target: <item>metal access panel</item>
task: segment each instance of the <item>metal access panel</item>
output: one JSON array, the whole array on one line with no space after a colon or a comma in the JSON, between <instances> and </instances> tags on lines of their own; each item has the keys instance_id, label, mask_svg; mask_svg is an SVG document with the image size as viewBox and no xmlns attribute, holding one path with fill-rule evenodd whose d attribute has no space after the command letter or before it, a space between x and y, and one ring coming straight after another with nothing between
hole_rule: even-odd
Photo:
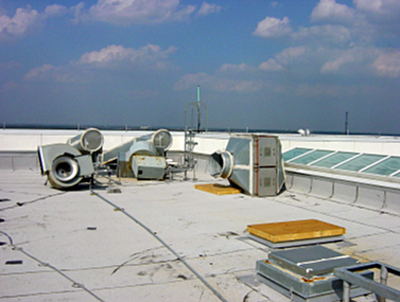
<instances>
[{"instance_id":1,"label":"metal access panel","mask_svg":"<svg viewBox=\"0 0 400 302\"><path fill-rule=\"evenodd\" d=\"M268 166L273 167L277 166L278 162L278 158L280 153L280 145L278 139L275 137L264 137L260 136L255 138L255 142L257 149L257 153L253 154L256 155L255 164L261 167L264 166Z\"/></svg>"},{"instance_id":2,"label":"metal access panel","mask_svg":"<svg viewBox=\"0 0 400 302\"><path fill-rule=\"evenodd\" d=\"M137 179L147 179L158 180L164 177L167 165L165 158L160 156L154 156L134 155L132 158L132 170L134 174Z\"/></svg>"},{"instance_id":3,"label":"metal access panel","mask_svg":"<svg viewBox=\"0 0 400 302\"><path fill-rule=\"evenodd\" d=\"M357 260L347 255L342 254L322 246L313 246L311 247L301 248L279 251L270 253L269 258L270 260L284 268L288 269L306 278L311 278L315 276L327 274L333 272L334 268L357 264Z\"/></svg>"},{"instance_id":4,"label":"metal access panel","mask_svg":"<svg viewBox=\"0 0 400 302\"><path fill-rule=\"evenodd\" d=\"M260 277L261 281L279 291L288 297L292 297L294 301L336 301L341 299L343 291L343 285L342 280L336 277L333 273L335 268L355 264L357 260L346 255L341 254L321 246L312 246L314 247L292 249L282 251L270 252L268 260L261 260L256 262L256 270ZM370 291L354 286L352 289L352 297L358 296L370 293ZM369 271L364 271L359 274L371 280L373 279L373 272Z\"/></svg>"},{"instance_id":5,"label":"metal access panel","mask_svg":"<svg viewBox=\"0 0 400 302\"><path fill-rule=\"evenodd\" d=\"M256 176L254 182L255 180L255 188L256 194L254 194L261 197L270 196L276 196L277 194L277 169L275 168L262 168L260 169L256 168L256 173L254 173Z\"/></svg>"}]
</instances>

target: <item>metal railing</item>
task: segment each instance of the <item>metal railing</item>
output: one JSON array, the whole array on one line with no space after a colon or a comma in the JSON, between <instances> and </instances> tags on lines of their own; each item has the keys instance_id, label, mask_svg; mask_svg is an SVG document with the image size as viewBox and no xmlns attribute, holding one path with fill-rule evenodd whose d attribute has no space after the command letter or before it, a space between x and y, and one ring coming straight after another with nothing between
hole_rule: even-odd
<instances>
[{"instance_id":1,"label":"metal railing","mask_svg":"<svg viewBox=\"0 0 400 302\"><path fill-rule=\"evenodd\" d=\"M343 297L342 301L346 302L350 302L350 286L355 285L371 291L379 296L379 301L382 302L386 301L386 298L395 301L400 301L400 291L387 285L387 281L390 273L400 277L400 269L380 262L374 261L376 262L371 262L359 264L352 266L337 268L335 268L334 273L335 276L343 280ZM380 282L368 279L359 274L355 273L359 271L367 270L369 269L380 269Z\"/></svg>"}]
</instances>

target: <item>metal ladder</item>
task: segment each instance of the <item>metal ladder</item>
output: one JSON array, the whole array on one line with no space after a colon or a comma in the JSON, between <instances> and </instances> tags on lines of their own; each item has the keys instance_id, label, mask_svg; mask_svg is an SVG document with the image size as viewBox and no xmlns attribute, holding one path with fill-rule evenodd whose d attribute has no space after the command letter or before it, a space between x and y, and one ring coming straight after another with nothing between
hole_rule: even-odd
<instances>
[{"instance_id":1,"label":"metal ladder","mask_svg":"<svg viewBox=\"0 0 400 302\"><path fill-rule=\"evenodd\" d=\"M187 171L193 170L193 179L195 179L195 169L196 161L194 158L193 150L197 144L198 143L194 141L195 133L193 129L185 127L185 138L184 145L185 143L184 150L184 167L186 168L184 172L184 179L187 179Z\"/></svg>"},{"instance_id":2,"label":"metal ladder","mask_svg":"<svg viewBox=\"0 0 400 302\"><path fill-rule=\"evenodd\" d=\"M187 179L187 171L193 171L193 179L195 179L195 170L196 162L193 151L197 143L194 139L197 131L198 134L203 131L207 131L208 121L208 110L206 105L200 101L200 88L198 85L197 90L197 102L192 102L187 104L185 108L184 115L184 152L184 178ZM201 125L201 112L203 106L206 112L205 119L205 128L206 129L202 130ZM197 109L197 129L194 129L194 123L195 119L194 114L195 109ZM190 113L190 125L187 124L187 113L189 108L191 109Z\"/></svg>"}]
</instances>

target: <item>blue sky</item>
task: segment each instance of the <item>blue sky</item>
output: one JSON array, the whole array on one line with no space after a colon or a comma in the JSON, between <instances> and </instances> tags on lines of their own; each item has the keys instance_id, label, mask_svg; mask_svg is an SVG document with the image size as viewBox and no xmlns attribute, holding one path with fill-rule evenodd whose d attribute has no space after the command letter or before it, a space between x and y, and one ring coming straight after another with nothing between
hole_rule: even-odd
<instances>
[{"instance_id":1,"label":"blue sky","mask_svg":"<svg viewBox=\"0 0 400 302\"><path fill-rule=\"evenodd\" d=\"M400 0L358 0L348 1L332 0L282 1L248 0L185 1L173 0L92 0L78 1L34 0L0 0L0 123L88 125L183 127L184 109L187 103L196 101L197 85L201 86L201 99L208 107L208 128L237 128L295 130L308 127L311 131L345 131L345 112L349 113L349 132L400 133Z\"/></svg>"}]
</instances>

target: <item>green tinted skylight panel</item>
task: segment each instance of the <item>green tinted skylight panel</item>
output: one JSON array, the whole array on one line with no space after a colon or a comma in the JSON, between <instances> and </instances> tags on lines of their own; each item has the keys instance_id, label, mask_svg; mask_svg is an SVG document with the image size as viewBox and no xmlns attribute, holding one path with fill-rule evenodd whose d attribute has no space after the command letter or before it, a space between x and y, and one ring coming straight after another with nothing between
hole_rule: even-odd
<instances>
[{"instance_id":1,"label":"green tinted skylight panel","mask_svg":"<svg viewBox=\"0 0 400 302\"><path fill-rule=\"evenodd\" d=\"M383 175L390 175L399 170L400 170L400 158L398 157L391 157L363 171L363 172L367 173Z\"/></svg>"},{"instance_id":2,"label":"green tinted skylight panel","mask_svg":"<svg viewBox=\"0 0 400 302\"><path fill-rule=\"evenodd\" d=\"M374 155L364 154L354 159L340 165L335 168L336 169L344 170L353 171L357 172L358 171L385 157L386 156Z\"/></svg>"},{"instance_id":3,"label":"green tinted skylight panel","mask_svg":"<svg viewBox=\"0 0 400 302\"><path fill-rule=\"evenodd\" d=\"M284 161L287 161L303 154L307 152L311 151L311 149L305 148L294 148L294 149L287 151L283 153L283 157Z\"/></svg>"},{"instance_id":4,"label":"green tinted skylight panel","mask_svg":"<svg viewBox=\"0 0 400 302\"><path fill-rule=\"evenodd\" d=\"M311 166L325 167L330 168L344 161L349 159L349 158L353 157L358 153L348 152L336 152L338 153L333 154L330 156L314 163Z\"/></svg>"},{"instance_id":5,"label":"green tinted skylight panel","mask_svg":"<svg viewBox=\"0 0 400 302\"><path fill-rule=\"evenodd\" d=\"M329 154L334 152L335 151L320 150L316 150L312 152L303 156L292 161L291 162L291 163L304 164L308 164Z\"/></svg>"}]
</instances>

